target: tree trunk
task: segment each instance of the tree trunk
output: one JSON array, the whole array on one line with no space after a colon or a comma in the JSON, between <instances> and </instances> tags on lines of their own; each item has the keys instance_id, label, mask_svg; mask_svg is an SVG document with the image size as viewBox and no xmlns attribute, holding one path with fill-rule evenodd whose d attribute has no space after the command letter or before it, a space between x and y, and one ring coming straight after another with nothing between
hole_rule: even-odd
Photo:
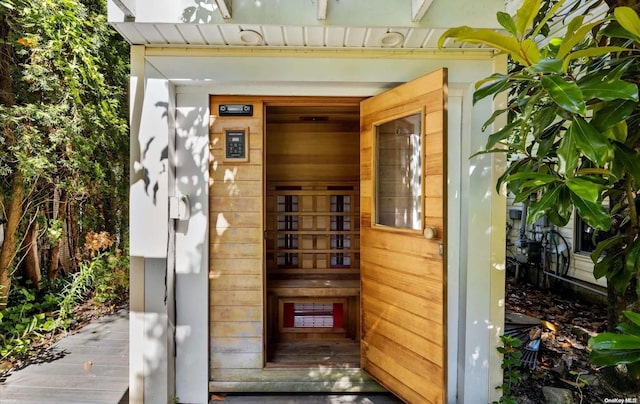
<instances>
[{"instance_id":1,"label":"tree trunk","mask_svg":"<svg viewBox=\"0 0 640 404\"><path fill-rule=\"evenodd\" d=\"M42 275L41 274L41 269L39 252L37 238L38 231L37 233L38 226L35 217L29 224L29 225L24 238L24 251L25 251L23 267L23 275L25 280L30 281L32 286L39 289L39 287Z\"/></svg>"},{"instance_id":2,"label":"tree trunk","mask_svg":"<svg viewBox=\"0 0 640 404\"><path fill-rule=\"evenodd\" d=\"M11 286L11 278L14 260L18 251L18 232L23 210L25 194L25 189L23 179L20 173L16 171L13 177L11 194L9 198L7 213L7 221L5 229L5 238L0 250L0 310L6 307Z\"/></svg>"},{"instance_id":3,"label":"tree trunk","mask_svg":"<svg viewBox=\"0 0 640 404\"><path fill-rule=\"evenodd\" d=\"M61 248L66 239L67 229L66 222L67 194L63 190L58 206L54 206L53 213L53 218L62 222L62 235L60 239L51 249L51 259L48 274L48 279L56 279L60 268L61 254Z\"/></svg>"},{"instance_id":4,"label":"tree trunk","mask_svg":"<svg viewBox=\"0 0 640 404\"><path fill-rule=\"evenodd\" d=\"M81 245L80 234L78 227L78 221L76 209L77 209L77 204L71 203L67 203L67 218L65 228L67 232L67 236L64 241L65 255L66 260L65 265L65 270L69 273L77 271L77 264L80 253L77 246Z\"/></svg>"}]
</instances>

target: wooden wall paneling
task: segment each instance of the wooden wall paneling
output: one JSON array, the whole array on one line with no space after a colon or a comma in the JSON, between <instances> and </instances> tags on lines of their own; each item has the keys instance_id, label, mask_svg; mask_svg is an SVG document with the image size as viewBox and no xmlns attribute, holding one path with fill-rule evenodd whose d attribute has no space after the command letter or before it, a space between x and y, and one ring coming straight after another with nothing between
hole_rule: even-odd
<instances>
[{"instance_id":1,"label":"wooden wall paneling","mask_svg":"<svg viewBox=\"0 0 640 404\"><path fill-rule=\"evenodd\" d=\"M263 366L264 327L262 322L264 285L263 278L263 191L264 187L263 150L263 107L260 99L249 97L221 97L211 97L210 158L210 292L211 350L210 365L211 369L220 368L257 369ZM225 129L248 128L249 134L248 162L225 160L223 138ZM234 104L253 104L254 117L217 117L218 106L220 102Z\"/></svg>"},{"instance_id":2,"label":"wooden wall paneling","mask_svg":"<svg viewBox=\"0 0 640 404\"><path fill-rule=\"evenodd\" d=\"M275 266L276 255L264 251L275 249L276 239L268 234L265 241L265 231L277 228L277 215L265 215L265 211L276 211L277 203L274 194L266 192L268 185L276 181L310 187L300 194L300 250L305 251L300 257L300 266L313 271L323 271L330 266L330 200L327 186L344 184L346 180L354 184L354 191L334 191L346 194L351 193L351 227L346 233L351 234L351 248L359 248L358 190L359 168L359 101L352 98L336 98L320 100L316 97L291 98L273 97L211 96L210 103L212 114L210 122L210 294L211 374L214 379L234 380L234 375L261 372L265 363L265 334L271 336L277 328L273 307L277 307L277 295L266 295L264 266ZM328 299L344 299L349 334L358 336L359 328L359 282L357 287L331 288L285 288L286 295L292 292ZM226 128L249 128L249 161L225 161L223 135ZM219 103L238 104L253 104L253 117L221 117L217 114ZM273 109L273 122L269 123L268 136L265 131L265 104ZM328 115L329 122L311 122L305 119L314 114ZM325 194L319 195L313 186L323 184ZM355 268L360 267L356 256L351 260ZM308 116L301 120L300 113ZM240 383L244 377L236 377Z\"/></svg>"},{"instance_id":3,"label":"wooden wall paneling","mask_svg":"<svg viewBox=\"0 0 640 404\"><path fill-rule=\"evenodd\" d=\"M444 225L445 186L444 179L444 139L446 72L440 71L422 77L364 101L361 106L361 269L363 326L362 333L362 366L407 402L439 403L444 401L445 379L445 267L438 242L446 236ZM422 189L423 193L423 226L436 226L438 233L436 240L426 240L421 232L375 225L376 193L377 181L384 181L388 173L383 169L380 178L376 178L375 130L377 124L410 115L424 109L422 143L424 152ZM387 171L395 169L391 164ZM388 154L391 163L393 154Z\"/></svg>"}]
</instances>

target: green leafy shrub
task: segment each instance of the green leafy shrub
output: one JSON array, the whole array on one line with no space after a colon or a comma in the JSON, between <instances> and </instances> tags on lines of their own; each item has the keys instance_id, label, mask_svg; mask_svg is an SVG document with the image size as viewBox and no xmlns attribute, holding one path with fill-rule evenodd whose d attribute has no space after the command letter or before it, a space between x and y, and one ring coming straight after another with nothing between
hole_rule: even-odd
<instances>
[{"instance_id":1,"label":"green leafy shrub","mask_svg":"<svg viewBox=\"0 0 640 404\"><path fill-rule=\"evenodd\" d=\"M17 359L27 356L33 349L33 345L41 342L56 330L68 328L74 315L74 308L92 296L97 306L106 305L114 306L126 298L128 290L128 257L117 253L101 252L80 266L79 271L71 275L70 279L62 279L43 284L40 290L18 287L14 288L10 296L8 307L0 312L0 361Z\"/></svg>"},{"instance_id":2,"label":"green leafy shrub","mask_svg":"<svg viewBox=\"0 0 640 404\"><path fill-rule=\"evenodd\" d=\"M37 299L36 291L21 287L16 289L12 295L12 305L0 312L0 360L10 357L21 357L28 353L32 342L41 340L45 334L51 332L58 326L54 314L58 308L59 298L51 294L46 294L42 299Z\"/></svg>"},{"instance_id":3,"label":"green leafy shrub","mask_svg":"<svg viewBox=\"0 0 640 404\"><path fill-rule=\"evenodd\" d=\"M106 257L106 265L97 269L95 277L95 293L93 300L96 305L106 305L113 306L119 303L128 296L129 284L129 261L128 256L122 256L119 251Z\"/></svg>"},{"instance_id":4,"label":"green leafy shrub","mask_svg":"<svg viewBox=\"0 0 640 404\"><path fill-rule=\"evenodd\" d=\"M72 315L73 309L78 303L86 299L93 290L97 271L99 273L106 264L104 258L104 254L100 254L88 263L82 263L78 271L72 275L72 280L66 286L63 291L63 296L61 301L58 315L61 320L69 319Z\"/></svg>"},{"instance_id":5,"label":"green leafy shrub","mask_svg":"<svg viewBox=\"0 0 640 404\"><path fill-rule=\"evenodd\" d=\"M502 395L497 403L515 404L517 403L516 399L512 396L513 389L520 383L521 377L519 369L521 362L522 352L519 350L522 345L522 341L518 338L506 335L501 335L500 338L504 346L496 348L503 356L503 361L501 367L503 370L503 383L495 389L502 390Z\"/></svg>"},{"instance_id":6,"label":"green leafy shrub","mask_svg":"<svg viewBox=\"0 0 640 404\"><path fill-rule=\"evenodd\" d=\"M625 365L630 378L640 381L640 314L630 311L624 311L623 314L630 322L619 324L616 328L622 333L612 333L608 332L599 334L589 339L588 345L591 349L590 357L590 361L595 364L605 366Z\"/></svg>"}]
</instances>

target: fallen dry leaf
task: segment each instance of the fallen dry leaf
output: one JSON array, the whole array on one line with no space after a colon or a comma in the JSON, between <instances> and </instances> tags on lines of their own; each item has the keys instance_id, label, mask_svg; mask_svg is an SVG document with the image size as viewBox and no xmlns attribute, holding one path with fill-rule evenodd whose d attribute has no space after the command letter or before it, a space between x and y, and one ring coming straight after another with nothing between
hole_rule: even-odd
<instances>
[{"instance_id":1,"label":"fallen dry leaf","mask_svg":"<svg viewBox=\"0 0 640 404\"><path fill-rule=\"evenodd\" d=\"M85 361L83 364L83 369L86 373L87 372L92 368L93 362L89 361Z\"/></svg>"},{"instance_id":2,"label":"fallen dry leaf","mask_svg":"<svg viewBox=\"0 0 640 404\"><path fill-rule=\"evenodd\" d=\"M210 398L211 401L225 401L225 397L214 394L212 394Z\"/></svg>"}]
</instances>

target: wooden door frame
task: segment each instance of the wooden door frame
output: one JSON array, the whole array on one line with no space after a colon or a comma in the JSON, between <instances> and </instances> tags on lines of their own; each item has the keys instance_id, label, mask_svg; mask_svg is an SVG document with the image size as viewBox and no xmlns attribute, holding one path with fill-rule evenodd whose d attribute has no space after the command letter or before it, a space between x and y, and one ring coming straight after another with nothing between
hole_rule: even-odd
<instances>
[{"instance_id":1,"label":"wooden door frame","mask_svg":"<svg viewBox=\"0 0 640 404\"><path fill-rule=\"evenodd\" d=\"M267 139L268 133L267 129L268 107L336 107L343 106L352 108L357 107L359 112L360 102L369 97L355 96L256 96L262 102L263 108L263 168L263 228L266 232L267 220L267 152ZM267 358L268 346L268 325L271 320L268 305L269 298L268 293L267 260L263 258L263 323L264 327L263 334L263 350L264 366L266 367L268 362ZM358 307L356 331L358 334L360 329L361 315L359 308L360 298L358 297ZM265 256L267 251L266 240L263 240L263 256ZM358 336L358 344L360 340L360 336Z\"/></svg>"}]
</instances>

